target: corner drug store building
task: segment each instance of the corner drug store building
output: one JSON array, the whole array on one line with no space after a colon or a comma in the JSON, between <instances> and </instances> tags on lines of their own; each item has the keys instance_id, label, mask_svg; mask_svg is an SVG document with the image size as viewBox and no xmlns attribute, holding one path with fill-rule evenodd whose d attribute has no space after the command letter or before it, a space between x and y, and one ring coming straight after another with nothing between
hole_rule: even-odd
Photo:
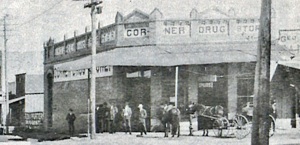
<instances>
[{"instance_id":1,"label":"corner drug store building","mask_svg":"<svg viewBox=\"0 0 300 145\"><path fill-rule=\"evenodd\" d=\"M138 9L125 16L119 13L116 14L115 23L97 30L97 50L96 63L97 67L96 82L96 105L105 102L114 102L122 107L127 100L135 112L139 103L144 104L149 116L147 122L149 128L156 123L156 112L160 104L174 100L176 82L178 86L178 107L184 109L191 101L211 105L221 105L226 108L229 118L234 116L242 104L252 100L253 90L257 44L257 40L259 25L258 18L238 18L232 17L216 9L209 10L202 14L193 9L190 13L190 19L167 20L163 18L163 14L157 8L148 15ZM90 66L91 42L91 33L87 32L79 36L75 33L73 38L69 38L56 43L51 39L44 45L45 53L44 77L45 81L45 119L44 124L46 128L63 131L67 130L65 118L69 108L73 108L77 118L75 123L78 132L86 132L87 122L89 87L88 70ZM178 68L178 82L175 81L176 67Z\"/></svg>"}]
</instances>

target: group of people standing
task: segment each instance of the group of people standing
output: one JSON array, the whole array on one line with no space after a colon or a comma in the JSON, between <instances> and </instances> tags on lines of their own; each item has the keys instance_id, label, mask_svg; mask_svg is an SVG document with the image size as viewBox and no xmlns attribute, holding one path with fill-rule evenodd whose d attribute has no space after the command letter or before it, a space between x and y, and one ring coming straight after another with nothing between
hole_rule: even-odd
<instances>
[{"instance_id":1,"label":"group of people standing","mask_svg":"<svg viewBox=\"0 0 300 145\"><path fill-rule=\"evenodd\" d=\"M146 118L148 117L147 111L144 108L142 104L137 105L138 111L133 111L130 106L128 102L126 102L124 107L122 108L118 106L118 108L113 102L108 105L109 104L105 102L96 107L96 132L99 133L109 132L111 134L116 133L114 132L122 130L127 134L128 132L131 136L132 132L132 128L131 123L133 115L136 120L135 124L136 129L141 133L138 136L148 135L147 134ZM69 132L71 136L73 136L75 131L74 121L76 120L76 117L72 109L68 110L70 111L67 115L66 119L69 125ZM174 105L169 103L170 104L165 104L162 106L163 112L162 110L162 115L169 111L170 109L174 108ZM167 114L166 118L162 118L163 120L168 118Z\"/></svg>"},{"instance_id":2,"label":"group of people standing","mask_svg":"<svg viewBox=\"0 0 300 145\"><path fill-rule=\"evenodd\" d=\"M118 107L116 107L114 103L111 103L110 107L108 107L106 102L104 102L104 103L97 107L96 114L97 112L97 125L96 123L97 128L96 131L102 133L107 131L107 132L111 133L111 134L116 132L119 127L121 127L120 122L122 122L123 130L124 130L127 135L127 133L131 134L131 120L133 113L133 112L127 101L122 111L119 111ZM141 136L144 134L146 135L147 133L146 125L147 111L144 109L142 103L137 106L139 109L138 129L140 130Z\"/></svg>"},{"instance_id":3,"label":"group of people standing","mask_svg":"<svg viewBox=\"0 0 300 145\"><path fill-rule=\"evenodd\" d=\"M112 134L116 132L119 127L123 126L123 129L127 135L128 131L131 136L131 120L133 113L133 112L128 102L126 102L124 107L121 112L115 104L116 103L111 103L109 107L105 101L104 103L99 105L96 109L96 132L99 133L108 132ZM140 135L138 136L143 136L143 134L147 134L146 120L147 116L147 111L144 109L142 103L137 106L139 108L138 117L138 130L140 131ZM74 123L76 119L76 117L72 109L69 109L69 112L66 117L69 127L69 132L70 136L74 136L75 128ZM122 125L120 125L120 122L122 122Z\"/></svg>"},{"instance_id":4,"label":"group of people standing","mask_svg":"<svg viewBox=\"0 0 300 145\"><path fill-rule=\"evenodd\" d=\"M99 132L102 133L107 131L107 132L111 133L115 133L116 131L116 121L118 112L118 108L116 107L114 103L111 103L110 107L105 101L104 103L99 105L96 109L96 117L97 115L96 122L96 132L99 133Z\"/></svg>"}]
</instances>

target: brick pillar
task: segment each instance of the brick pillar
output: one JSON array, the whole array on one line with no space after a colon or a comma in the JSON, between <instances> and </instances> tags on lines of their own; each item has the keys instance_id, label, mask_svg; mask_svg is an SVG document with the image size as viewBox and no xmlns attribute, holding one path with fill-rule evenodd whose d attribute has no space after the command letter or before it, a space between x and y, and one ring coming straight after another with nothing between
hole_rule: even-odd
<instances>
[{"instance_id":1,"label":"brick pillar","mask_svg":"<svg viewBox=\"0 0 300 145\"><path fill-rule=\"evenodd\" d=\"M237 69L237 64L229 64L228 67L228 74L231 74L229 75L228 76L228 108L228 118L233 118L236 113L237 109L237 79L236 75L238 74Z\"/></svg>"},{"instance_id":2,"label":"brick pillar","mask_svg":"<svg viewBox=\"0 0 300 145\"><path fill-rule=\"evenodd\" d=\"M157 116L156 117L156 112L161 103L163 103L162 94L162 72L160 68L158 67L153 67L151 70L151 83L150 88L151 106L151 122L150 124L152 129L152 126L158 125Z\"/></svg>"},{"instance_id":3,"label":"brick pillar","mask_svg":"<svg viewBox=\"0 0 300 145\"><path fill-rule=\"evenodd\" d=\"M188 66L188 73L189 71L188 80L188 104L191 101L197 103L198 103L198 77L196 73L197 71L197 66Z\"/></svg>"},{"instance_id":4,"label":"brick pillar","mask_svg":"<svg viewBox=\"0 0 300 145\"><path fill-rule=\"evenodd\" d=\"M112 84L112 89L113 87L112 93L113 91L112 95L115 100L116 98L117 104L123 105L125 104L124 100L125 94L125 84L126 74L122 69L124 68L120 67L113 67L113 71Z\"/></svg>"}]
</instances>

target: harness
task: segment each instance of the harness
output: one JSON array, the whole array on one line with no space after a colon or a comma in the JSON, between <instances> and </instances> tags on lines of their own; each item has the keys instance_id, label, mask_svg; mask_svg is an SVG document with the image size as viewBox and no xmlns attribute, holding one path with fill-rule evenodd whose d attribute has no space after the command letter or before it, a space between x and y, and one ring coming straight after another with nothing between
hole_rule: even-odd
<instances>
[{"instance_id":1,"label":"harness","mask_svg":"<svg viewBox=\"0 0 300 145\"><path fill-rule=\"evenodd\" d=\"M204 113L210 108L210 114L211 112L211 107L210 107L205 106L205 108L203 112L202 111L201 115L206 115Z\"/></svg>"}]
</instances>

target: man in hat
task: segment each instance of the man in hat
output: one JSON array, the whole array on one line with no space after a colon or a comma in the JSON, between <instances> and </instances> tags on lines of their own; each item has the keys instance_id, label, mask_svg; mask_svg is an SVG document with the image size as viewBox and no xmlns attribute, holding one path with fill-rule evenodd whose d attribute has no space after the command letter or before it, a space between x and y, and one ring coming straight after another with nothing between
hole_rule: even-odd
<instances>
[{"instance_id":1,"label":"man in hat","mask_svg":"<svg viewBox=\"0 0 300 145\"><path fill-rule=\"evenodd\" d=\"M69 132L70 136L73 136L75 131L75 129L74 122L76 118L75 114L74 114L72 109L69 109L69 113L67 115L66 119L68 123L69 127Z\"/></svg>"},{"instance_id":2,"label":"man in hat","mask_svg":"<svg viewBox=\"0 0 300 145\"><path fill-rule=\"evenodd\" d=\"M145 109L144 109L142 104L139 104L138 107L140 111L139 114L139 126L140 132L141 134L140 135L142 136L144 132L145 136L147 133L146 125L146 121L147 113Z\"/></svg>"}]
</instances>

